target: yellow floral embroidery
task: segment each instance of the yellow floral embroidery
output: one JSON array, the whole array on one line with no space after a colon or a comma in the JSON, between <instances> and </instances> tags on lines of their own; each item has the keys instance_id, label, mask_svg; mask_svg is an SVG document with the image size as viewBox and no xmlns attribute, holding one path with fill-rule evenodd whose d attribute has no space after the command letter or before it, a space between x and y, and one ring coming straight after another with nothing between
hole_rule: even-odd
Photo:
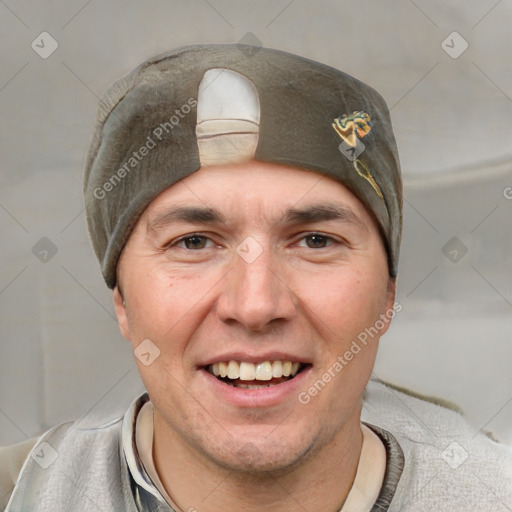
<instances>
[{"instance_id":1,"label":"yellow floral embroidery","mask_svg":"<svg viewBox=\"0 0 512 512\"><path fill-rule=\"evenodd\" d=\"M341 138L343 140L352 147L356 147L356 137L363 138L371 131L370 117L366 112L360 111L355 111L349 115L345 114L335 119L332 125L335 130Z\"/></svg>"},{"instance_id":2,"label":"yellow floral embroidery","mask_svg":"<svg viewBox=\"0 0 512 512\"><path fill-rule=\"evenodd\" d=\"M371 185L379 197L384 201L384 198L380 188L373 177L370 172L362 162L358 159L354 162L354 166L359 175L368 181Z\"/></svg>"},{"instance_id":3,"label":"yellow floral embroidery","mask_svg":"<svg viewBox=\"0 0 512 512\"><path fill-rule=\"evenodd\" d=\"M371 132L371 118L365 111L355 111L349 115L345 114L333 120L332 126L341 139L352 148L356 148L358 138L362 139ZM354 168L361 177L368 181L379 197L384 201L382 191L369 170L358 158L354 162Z\"/></svg>"}]
</instances>

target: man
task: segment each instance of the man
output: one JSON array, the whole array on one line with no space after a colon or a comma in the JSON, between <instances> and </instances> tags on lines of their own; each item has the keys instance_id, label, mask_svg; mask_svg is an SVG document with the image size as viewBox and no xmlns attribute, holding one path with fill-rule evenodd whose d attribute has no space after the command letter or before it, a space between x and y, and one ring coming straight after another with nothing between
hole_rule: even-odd
<instances>
[{"instance_id":1,"label":"man","mask_svg":"<svg viewBox=\"0 0 512 512\"><path fill-rule=\"evenodd\" d=\"M7 506L7 511L148 511L303 510L312 512L347 511L508 510L512 505L512 453L484 435L474 435L459 414L370 379L379 343L397 309L395 290L401 229L402 192L398 156L386 103L373 89L336 69L280 51L235 45L186 47L148 61L111 87L103 98L86 168L84 188L89 231L107 284L112 290L121 332L131 344L147 393L136 399L122 420L84 430L72 424L59 425L42 436L26 459ZM42 446L58 454L44 469L35 459Z\"/></svg>"}]
</instances>

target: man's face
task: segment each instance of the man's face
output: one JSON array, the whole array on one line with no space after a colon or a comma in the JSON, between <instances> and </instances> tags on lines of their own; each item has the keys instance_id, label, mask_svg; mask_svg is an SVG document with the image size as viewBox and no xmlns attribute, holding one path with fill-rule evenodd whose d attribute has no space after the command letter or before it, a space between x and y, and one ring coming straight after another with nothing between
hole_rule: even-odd
<instances>
[{"instance_id":1,"label":"man's face","mask_svg":"<svg viewBox=\"0 0 512 512\"><path fill-rule=\"evenodd\" d=\"M223 467L235 469L268 470L290 467L337 439L348 425L358 425L362 396L373 367L380 335L387 329L379 319L394 306L394 282L389 280L387 256L375 222L354 194L337 182L310 171L251 161L247 164L204 168L165 190L149 205L135 227L119 261L118 274L125 305L117 288L113 295L122 331L134 348L148 338L161 354L147 366L137 359L138 368L155 409L155 442L162 438ZM354 349L353 341L369 327L375 335ZM295 377L282 376L291 361ZM215 376L230 362L228 377ZM352 359L343 355L352 348Z\"/></svg>"}]
</instances>

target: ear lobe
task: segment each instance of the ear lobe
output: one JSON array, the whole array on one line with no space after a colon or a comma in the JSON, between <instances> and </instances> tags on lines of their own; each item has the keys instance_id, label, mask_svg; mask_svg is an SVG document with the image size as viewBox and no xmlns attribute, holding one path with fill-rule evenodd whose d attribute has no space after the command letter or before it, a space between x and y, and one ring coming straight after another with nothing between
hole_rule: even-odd
<instances>
[{"instance_id":1,"label":"ear lobe","mask_svg":"<svg viewBox=\"0 0 512 512\"><path fill-rule=\"evenodd\" d=\"M388 301L391 301L392 306L393 305L395 301L396 291L396 278L391 278L390 276L388 283Z\"/></svg>"},{"instance_id":2,"label":"ear lobe","mask_svg":"<svg viewBox=\"0 0 512 512\"><path fill-rule=\"evenodd\" d=\"M113 301L118 322L123 337L129 341L131 341L131 334L129 326L128 317L124 300L117 286L113 290Z\"/></svg>"},{"instance_id":3,"label":"ear lobe","mask_svg":"<svg viewBox=\"0 0 512 512\"><path fill-rule=\"evenodd\" d=\"M383 328L380 333L381 336L385 334L390 326L391 322L395 315L395 309L396 287L396 278L389 278L388 284L387 297L385 305L384 315L386 320Z\"/></svg>"}]
</instances>

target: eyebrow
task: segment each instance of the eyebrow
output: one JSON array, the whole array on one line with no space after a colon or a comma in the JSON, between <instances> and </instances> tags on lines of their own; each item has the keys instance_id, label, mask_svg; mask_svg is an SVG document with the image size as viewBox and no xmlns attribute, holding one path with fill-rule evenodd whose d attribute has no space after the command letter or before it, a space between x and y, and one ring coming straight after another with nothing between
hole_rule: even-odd
<instances>
[{"instance_id":1,"label":"eyebrow","mask_svg":"<svg viewBox=\"0 0 512 512\"><path fill-rule=\"evenodd\" d=\"M335 220L356 225L366 230L367 228L363 221L346 205L330 204L315 204L302 208L291 208L285 211L280 220L276 222L287 225L300 224L309 224L318 222ZM165 211L149 221L148 226L150 230L157 230L173 223L203 223L212 225L219 224L227 224L227 220L221 212L211 207L192 207L182 206Z\"/></svg>"},{"instance_id":2,"label":"eyebrow","mask_svg":"<svg viewBox=\"0 0 512 512\"><path fill-rule=\"evenodd\" d=\"M183 206L168 210L156 216L153 220L149 221L149 230L156 230L165 227L166 225L174 223L198 223L217 224L226 223L226 219L224 217L218 210L208 207L187 207Z\"/></svg>"},{"instance_id":3,"label":"eyebrow","mask_svg":"<svg viewBox=\"0 0 512 512\"><path fill-rule=\"evenodd\" d=\"M358 225L366 230L366 225L356 215L351 209L345 206L333 204L315 204L302 209L292 208L286 211L283 217L282 222L286 224L304 224L335 220Z\"/></svg>"}]
</instances>

